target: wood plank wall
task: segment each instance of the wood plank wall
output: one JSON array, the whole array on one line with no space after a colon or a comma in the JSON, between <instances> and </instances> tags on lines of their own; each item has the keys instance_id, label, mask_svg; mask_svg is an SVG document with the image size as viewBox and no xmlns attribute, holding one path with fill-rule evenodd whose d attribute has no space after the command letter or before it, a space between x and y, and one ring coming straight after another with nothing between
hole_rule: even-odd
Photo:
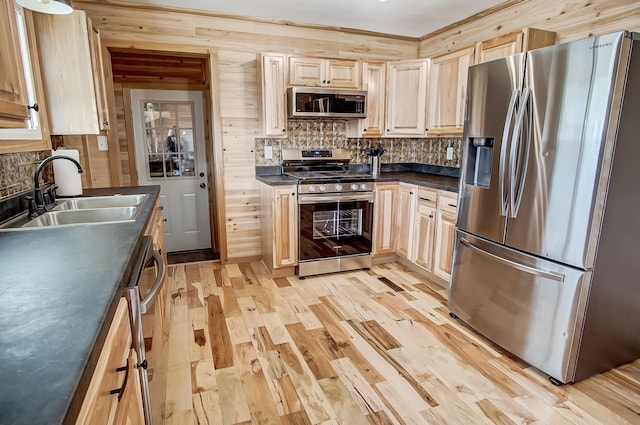
<instances>
[{"instance_id":1,"label":"wood plank wall","mask_svg":"<svg viewBox=\"0 0 640 425\"><path fill-rule=\"evenodd\" d=\"M484 17L461 24L452 26L423 37L419 44L419 57L430 57L474 45L475 43L520 30L523 26L557 32L556 44L621 30L640 31L640 2L633 0L529 0L517 3Z\"/></svg>"},{"instance_id":2,"label":"wood plank wall","mask_svg":"<svg viewBox=\"0 0 640 425\"><path fill-rule=\"evenodd\" d=\"M254 139L259 136L256 66L256 55L261 52L279 52L293 54L357 59L382 60L410 59L417 57L417 41L321 29L233 19L210 15L162 10L140 6L125 6L115 1L74 1L74 7L85 10L99 29L104 43L112 48L204 52L208 49L217 50L218 63L214 64L219 74L220 86L211 88L219 99L222 124L222 140L213 140L214 144L221 143L224 158L217 163L223 164L222 180L223 190L226 236L226 259L233 261L260 256L260 202L258 184L255 178ZM119 121L122 112L122 83L116 82L115 87ZM127 159L121 142L123 169Z\"/></svg>"},{"instance_id":3,"label":"wood plank wall","mask_svg":"<svg viewBox=\"0 0 640 425\"><path fill-rule=\"evenodd\" d=\"M227 259L233 261L260 255L259 202L258 185L254 178L254 138L259 136L255 54L262 52L279 52L291 54L374 60L392 60L434 56L517 30L526 26L558 32L557 43L622 29L640 30L640 3L633 0L533 0L511 2L511 6L429 35L418 41L324 29L293 26L171 10L160 10L146 6L128 6L119 1L103 0L90 2L75 0L74 7L85 10L100 30L102 37L108 45L123 49L206 51L210 49L217 50L219 63L214 64L219 74L220 86L214 94L219 99L222 124L222 140L212 141L222 145L223 187L226 239L220 242L226 245ZM116 97L122 105L122 85L115 84ZM123 152L123 166L128 160Z\"/></svg>"}]
</instances>

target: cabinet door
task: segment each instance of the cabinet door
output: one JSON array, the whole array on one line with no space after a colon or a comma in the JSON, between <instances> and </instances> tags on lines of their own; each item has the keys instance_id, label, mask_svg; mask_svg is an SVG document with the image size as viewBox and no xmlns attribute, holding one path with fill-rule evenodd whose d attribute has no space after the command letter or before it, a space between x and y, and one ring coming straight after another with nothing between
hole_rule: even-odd
<instances>
[{"instance_id":1,"label":"cabinet door","mask_svg":"<svg viewBox=\"0 0 640 425\"><path fill-rule=\"evenodd\" d=\"M22 57L20 48L14 1L4 1L0 9L0 53L0 128L26 128L26 120L29 116L27 106L28 101L27 96Z\"/></svg>"},{"instance_id":2,"label":"cabinet door","mask_svg":"<svg viewBox=\"0 0 640 425\"><path fill-rule=\"evenodd\" d=\"M471 47L437 57L432 59L429 78L428 107L428 121L429 135L440 136L461 136L463 130L464 112L468 70L469 66L473 64L474 48Z\"/></svg>"},{"instance_id":3,"label":"cabinet door","mask_svg":"<svg viewBox=\"0 0 640 425\"><path fill-rule=\"evenodd\" d=\"M261 59L261 98L261 115L265 135L269 137L282 137L286 136L286 122L287 122L285 82L285 55L263 55Z\"/></svg>"},{"instance_id":4,"label":"cabinet door","mask_svg":"<svg viewBox=\"0 0 640 425\"><path fill-rule=\"evenodd\" d=\"M118 394L110 391L122 388L127 374L122 368L126 366L132 343L132 337L129 319L128 304L123 297L119 302L92 377L75 425L112 424L118 407Z\"/></svg>"},{"instance_id":5,"label":"cabinet door","mask_svg":"<svg viewBox=\"0 0 640 425\"><path fill-rule=\"evenodd\" d=\"M387 63L387 92L386 135L424 135L426 131L426 111L427 83L429 64L429 59L393 62Z\"/></svg>"},{"instance_id":6,"label":"cabinet door","mask_svg":"<svg viewBox=\"0 0 640 425\"><path fill-rule=\"evenodd\" d=\"M364 137L380 137L384 134L385 116L385 99L386 77L386 65L382 62L365 62L362 66L362 89L367 91L366 118L359 121L359 134Z\"/></svg>"},{"instance_id":7,"label":"cabinet door","mask_svg":"<svg viewBox=\"0 0 640 425\"><path fill-rule=\"evenodd\" d=\"M358 61L348 60L327 60L325 63L325 68L324 77L325 85L338 88L356 89L360 89L360 66Z\"/></svg>"},{"instance_id":8,"label":"cabinet door","mask_svg":"<svg viewBox=\"0 0 640 425\"><path fill-rule=\"evenodd\" d=\"M415 201L417 193L417 186L404 183L400 183L398 190L398 201L397 224L398 233L397 240L396 253L402 257L406 258L410 258L411 252L414 219Z\"/></svg>"},{"instance_id":9,"label":"cabinet door","mask_svg":"<svg viewBox=\"0 0 640 425\"><path fill-rule=\"evenodd\" d=\"M397 183L380 183L376 184L375 193L374 216L373 221L374 225L373 244L373 255L392 253L395 251L396 231L396 221L397 207L396 209L398 187Z\"/></svg>"},{"instance_id":10,"label":"cabinet door","mask_svg":"<svg viewBox=\"0 0 640 425\"><path fill-rule=\"evenodd\" d=\"M92 23L91 19L87 18L87 23L89 35L89 42L94 83L96 98L96 102L98 117L98 122L100 130L109 130L110 126L106 84L104 73L104 65L101 40L99 31Z\"/></svg>"},{"instance_id":11,"label":"cabinet door","mask_svg":"<svg viewBox=\"0 0 640 425\"><path fill-rule=\"evenodd\" d=\"M86 14L77 10L71 14L63 15L33 14L42 71L45 78L45 90L51 134L65 135L70 134L84 135L89 134L99 134L98 115L95 90Z\"/></svg>"},{"instance_id":12,"label":"cabinet door","mask_svg":"<svg viewBox=\"0 0 640 425\"><path fill-rule=\"evenodd\" d=\"M145 425L144 412L139 372L137 365L138 361L136 351L130 349L127 365L127 378L118 405L113 423L115 425Z\"/></svg>"},{"instance_id":13,"label":"cabinet door","mask_svg":"<svg viewBox=\"0 0 640 425\"><path fill-rule=\"evenodd\" d=\"M455 226L457 206L457 193L440 191L438 198L438 206L436 230L436 238L434 268L434 274L448 281L451 279L451 271L453 252L455 241Z\"/></svg>"},{"instance_id":14,"label":"cabinet door","mask_svg":"<svg viewBox=\"0 0 640 425\"><path fill-rule=\"evenodd\" d=\"M498 37L478 43L476 47L475 63L477 64L501 58L523 52L552 45L555 43L556 35L554 32L529 28L524 28L523 30Z\"/></svg>"},{"instance_id":15,"label":"cabinet door","mask_svg":"<svg viewBox=\"0 0 640 425\"><path fill-rule=\"evenodd\" d=\"M316 58L290 57L289 60L289 85L294 86L320 86L326 84L326 79L323 71L323 59Z\"/></svg>"},{"instance_id":16,"label":"cabinet door","mask_svg":"<svg viewBox=\"0 0 640 425\"><path fill-rule=\"evenodd\" d=\"M411 261L431 272L433 271L433 256L435 244L435 232L438 192L421 186L418 190L418 195L416 201L416 209L414 223L414 236L412 254L410 258Z\"/></svg>"},{"instance_id":17,"label":"cabinet door","mask_svg":"<svg viewBox=\"0 0 640 425\"><path fill-rule=\"evenodd\" d=\"M433 271L433 257L435 241L436 213L436 209L423 205L418 205L416 210L415 225L415 234L414 247L411 260L418 265L431 272Z\"/></svg>"},{"instance_id":18,"label":"cabinet door","mask_svg":"<svg viewBox=\"0 0 640 425\"><path fill-rule=\"evenodd\" d=\"M295 187L288 187L274 189L273 223L274 261L274 267L291 266L297 264L297 201Z\"/></svg>"}]
</instances>

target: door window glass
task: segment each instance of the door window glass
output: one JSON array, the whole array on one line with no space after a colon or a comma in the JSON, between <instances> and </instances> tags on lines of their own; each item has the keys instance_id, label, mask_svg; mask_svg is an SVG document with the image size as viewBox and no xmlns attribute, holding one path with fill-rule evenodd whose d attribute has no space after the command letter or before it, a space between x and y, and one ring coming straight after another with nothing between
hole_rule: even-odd
<instances>
[{"instance_id":1,"label":"door window glass","mask_svg":"<svg viewBox=\"0 0 640 425\"><path fill-rule=\"evenodd\" d=\"M193 112L194 106L192 102L159 102L143 101L142 104L148 162L148 178L166 178L195 177L196 173L195 158L194 129L194 121Z\"/></svg>"}]
</instances>

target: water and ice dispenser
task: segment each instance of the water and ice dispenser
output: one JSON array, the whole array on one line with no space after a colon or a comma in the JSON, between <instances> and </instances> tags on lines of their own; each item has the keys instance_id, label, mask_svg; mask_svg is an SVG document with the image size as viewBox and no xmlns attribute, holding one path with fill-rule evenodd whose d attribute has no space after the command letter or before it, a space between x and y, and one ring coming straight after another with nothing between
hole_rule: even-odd
<instances>
[{"instance_id":1,"label":"water and ice dispenser","mask_svg":"<svg viewBox=\"0 0 640 425\"><path fill-rule=\"evenodd\" d=\"M466 168L465 173L466 179L465 183L471 185L487 188L489 188L490 184L492 161L493 156L494 138L484 137L469 137L468 139Z\"/></svg>"}]
</instances>

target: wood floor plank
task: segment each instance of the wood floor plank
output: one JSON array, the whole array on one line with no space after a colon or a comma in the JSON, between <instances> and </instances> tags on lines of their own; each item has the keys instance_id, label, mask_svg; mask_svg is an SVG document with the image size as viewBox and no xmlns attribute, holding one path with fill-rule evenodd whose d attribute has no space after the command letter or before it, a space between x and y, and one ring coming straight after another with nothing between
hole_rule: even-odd
<instances>
[{"instance_id":1,"label":"wood floor plank","mask_svg":"<svg viewBox=\"0 0 640 425\"><path fill-rule=\"evenodd\" d=\"M252 328L263 327L264 323L255 303L253 297L241 297L236 299L240 308L241 314L247 327Z\"/></svg>"},{"instance_id":2,"label":"wood floor plank","mask_svg":"<svg viewBox=\"0 0 640 425\"><path fill-rule=\"evenodd\" d=\"M573 385L553 386L546 375L482 337L462 322L451 318L446 303L447 291L397 263L377 265L368 270L311 277L303 281L294 277L273 279L261 261L225 265L209 262L169 266L168 277L166 401L154 410L163 413L155 425L176 424L236 425L261 424L347 425L352 424L456 424L633 425L640 423L640 359Z\"/></svg>"},{"instance_id":3,"label":"wood floor plank","mask_svg":"<svg viewBox=\"0 0 640 425\"><path fill-rule=\"evenodd\" d=\"M356 425L368 425L368 421L363 413L355 402L350 396L348 391L341 380L336 377L319 379L318 382L334 411L336 415L336 420L340 423L346 423Z\"/></svg>"},{"instance_id":4,"label":"wood floor plank","mask_svg":"<svg viewBox=\"0 0 640 425\"><path fill-rule=\"evenodd\" d=\"M251 343L244 343L233 346L237 365L251 416L252 424L263 425L273 424L274 425L281 424L277 410L273 401L268 395L270 394L270 389L268 385L255 349Z\"/></svg>"},{"instance_id":5,"label":"wood floor plank","mask_svg":"<svg viewBox=\"0 0 640 425\"><path fill-rule=\"evenodd\" d=\"M217 389L215 390L203 391L194 393L192 396L195 420L198 425L217 425L222 423L222 413Z\"/></svg>"},{"instance_id":6,"label":"wood floor plank","mask_svg":"<svg viewBox=\"0 0 640 425\"><path fill-rule=\"evenodd\" d=\"M209 337L214 365L216 369L223 369L234 365L233 360L233 354L231 340L227 327L223 309L219 297L212 296L207 298L207 309Z\"/></svg>"},{"instance_id":7,"label":"wood floor plank","mask_svg":"<svg viewBox=\"0 0 640 425\"><path fill-rule=\"evenodd\" d=\"M289 343L283 344L277 346L280 357L285 365L289 376L299 396L304 409L312 423L320 423L335 418L335 414L313 374L295 348Z\"/></svg>"},{"instance_id":8,"label":"wood floor plank","mask_svg":"<svg viewBox=\"0 0 640 425\"><path fill-rule=\"evenodd\" d=\"M251 420L251 414L238 368L234 366L216 370L216 378L219 388L224 390L218 391L220 402L222 419L221 424L226 425L234 425L242 422Z\"/></svg>"},{"instance_id":9,"label":"wood floor plank","mask_svg":"<svg viewBox=\"0 0 640 425\"><path fill-rule=\"evenodd\" d=\"M323 326L335 341L339 343L350 340L350 336L343 328L340 322L344 320L344 317L329 304L328 305L325 297L320 297L321 304L310 305L309 307L316 317L322 322Z\"/></svg>"},{"instance_id":10,"label":"wood floor plank","mask_svg":"<svg viewBox=\"0 0 640 425\"><path fill-rule=\"evenodd\" d=\"M317 380L336 376L336 373L327 358L310 332L306 330L302 324L292 324L286 326L293 342L301 354L312 373ZM283 345L276 345L277 349Z\"/></svg>"}]
</instances>

